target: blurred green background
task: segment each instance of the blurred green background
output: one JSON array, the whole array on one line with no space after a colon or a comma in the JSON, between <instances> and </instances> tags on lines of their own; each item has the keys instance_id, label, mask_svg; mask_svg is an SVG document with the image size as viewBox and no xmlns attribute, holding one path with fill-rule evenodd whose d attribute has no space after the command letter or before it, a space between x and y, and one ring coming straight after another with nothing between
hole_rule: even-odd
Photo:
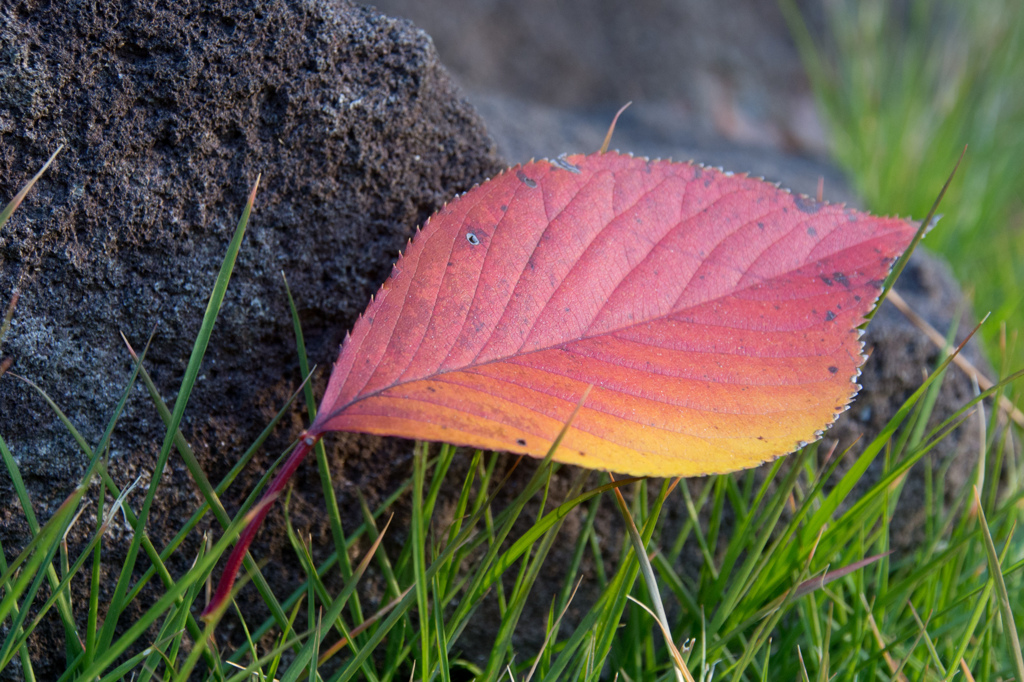
<instances>
[{"instance_id":1,"label":"blurred green background","mask_svg":"<svg viewBox=\"0 0 1024 682\"><path fill-rule=\"evenodd\" d=\"M1007 360L1009 370L1024 366L1024 344L1015 338L1024 325L1021 288L1024 276L1024 3L1014 0L921 0L900 3L881 0L825 2L828 34L813 36L792 0L783 0L782 6L807 67L835 160L843 167L856 190L871 211L922 218L930 208L964 145L969 146L961 167L938 211L945 216L923 243L946 256L967 292L973 291L977 317L992 313L981 331L995 367ZM1001 347L1004 327L1008 338L1006 358Z\"/></svg>"}]
</instances>

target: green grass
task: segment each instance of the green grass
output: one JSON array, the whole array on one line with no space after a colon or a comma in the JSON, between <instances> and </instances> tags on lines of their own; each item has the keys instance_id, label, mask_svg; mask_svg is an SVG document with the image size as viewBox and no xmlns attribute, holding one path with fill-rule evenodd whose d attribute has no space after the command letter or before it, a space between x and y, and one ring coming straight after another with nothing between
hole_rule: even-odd
<instances>
[{"instance_id":1,"label":"green grass","mask_svg":"<svg viewBox=\"0 0 1024 682\"><path fill-rule=\"evenodd\" d=\"M809 73L824 121L829 129L833 153L870 211L923 218L966 144L968 148L964 161L941 207L944 217L924 245L946 256L960 280L973 290L978 315L993 312L982 333L993 356L998 357L1002 324L1012 333L1024 326L1024 186L1024 5L1017 0L909 0L905 4L884 0L841 0L825 3L829 31L825 36L811 36L796 10L794 0L781 0ZM1024 365L1024 346L1017 345L1012 365Z\"/></svg>"},{"instance_id":2,"label":"green grass","mask_svg":"<svg viewBox=\"0 0 1024 682\"><path fill-rule=\"evenodd\" d=\"M295 558L307 576L287 594L275 594L260 573L260 557L247 557L241 591L267 605L265 622L250 622L233 606L206 624L195 617L204 607L204 588L272 474L267 473L233 519L219 502L289 408L290 400L221 482L209 481L179 428L250 218L251 197L227 252L174 405L167 405L148 375L143 351L113 413L95 416L106 426L98 442L89 444L41 388L29 386L73 435L89 467L81 484L49 518L38 521L15 458L0 435L0 454L32 533L23 547L0 549L0 672L36 679L27 643L43 619L64 633L65 680L499 680L928 680L1024 680L1018 633L1024 618L1024 536L1017 528L1024 505L1024 460L999 416L977 398L942 425L929 418L946 366L940 364L873 442L856 444L846 474L837 474L840 457L810 446L760 471L690 481L622 480L545 461L515 473L515 495L499 472L507 455L418 444L409 481L374 510L362 499L339 502L324 451L316 451L335 551L319 565L301 534L288 526ZM836 17L833 53L803 42L837 141L836 152L873 208L924 215L966 140L972 148L943 208L948 216L925 243L962 253L961 274L991 249L992 266L977 283L978 301L1020 278L1011 240L1019 220L1020 176L1008 156L1023 133L1012 130L1014 86L1008 48L1018 49L1022 11L1007 2L1001 23L965 8L967 47L987 55L986 68L953 59L937 81L911 77L934 72L933 56L949 49L921 3L913 4L908 37L895 39L884 6L869 3ZM150 405L167 426L159 458L182 457L206 503L192 511L175 538L158 550L142 531L161 480L155 475L142 506L135 510L105 470L109 439L136 382L147 388ZM936 444L966 420L985 427L976 491L967 488L946 502L941 471L921 462ZM913 549L892 553L888 527L910 468L930 489L924 540ZM165 566L207 515L221 530L184 575L172 576ZM526 617L535 586L556 546L571 558L558 567L560 584L542 619ZM68 549L60 541L87 497L95 497L97 525L86 546ZM107 519L122 512L135 531L126 562L108 555L103 539ZM490 651L467 650L466 630L479 620L486 604L499 614ZM215 628L222 617L240 621L249 644L232 648ZM859 499L851 494L869 464L882 462L885 476ZM152 604L135 623L119 617L147 589ZM338 504L360 505L364 523L343 528ZM293 303L297 354L303 377L310 372ZM404 529L391 517L402 499L413 501ZM303 399L311 420L316 402L307 383L292 399ZM906 50L913 57L905 68L893 68L892 54ZM1014 325L1016 302L1003 302L999 316ZM101 568L114 566L117 584L100 586ZM358 588L372 580L378 597L371 603ZM992 144L983 145L985 120L994 121ZM978 235L995 223L1007 226L990 237ZM1010 355L1003 367L1020 367L1019 356ZM98 480L107 496L97 497L91 481ZM387 542L397 530L408 542ZM609 512L622 519L609 529ZM1005 85L1005 96L985 89ZM532 634L523 646L515 633Z\"/></svg>"},{"instance_id":3,"label":"green grass","mask_svg":"<svg viewBox=\"0 0 1024 682\"><path fill-rule=\"evenodd\" d=\"M498 453L456 454L452 447L417 446L412 480L376 511L363 504L365 522L346 536L333 494L327 498L336 552L320 567L294 530L292 546L308 577L289 594L273 595L251 559L245 566L271 616L265 623L243 623L251 645L233 650L213 645L216 622L197 622L205 582L239 529L269 473L233 520L218 501L274 423L216 488L207 480L179 428L250 214L247 206L232 241L173 409L165 405L145 370L144 352L99 442L91 447L43 391L35 388L71 433L108 492L93 539L76 556L57 559L63 535L86 495L82 484L44 525L37 524L14 457L0 438L0 453L28 517L34 536L14 559L0 565L0 618L9 626L0 651L0 667L19 664L26 679L35 679L26 642L46 615L59 619L67 636L65 679L282 679L378 680L431 679L624 679L766 679L773 676L856 679L949 679L964 663L976 679L1004 679L1022 674L1015 624L1021 617L1024 543L1015 529L1022 502L1020 454L997 435L997 414L990 415L980 502L964 491L950 508L933 500L931 535L910 555L889 555L888 526L904 473L963 419L986 419L973 403L948 422L928 430L929 396L945 370L939 366L875 441L864 445L850 471L836 481L834 463L813 445L772 466L760 479L751 473L702 479L691 486L658 480L602 482L603 474L565 470L545 460L510 502L498 505L504 481L495 477ZM167 428L160 460L177 450L206 500L161 553L139 531L103 610L98 596L105 521L120 508L138 531L161 483L155 478L140 511L132 510L105 470L106 444L135 381L142 381ZM570 514L581 521L561 588L543 623L520 619L544 562ZM164 565L207 512L225 531L183 577L171 578ZM496 640L490 652L464 652L459 637L488 598L500 606ZM409 541L387 553L381 522L401 494L412 494ZM595 532L596 518L607 505L619 508L627 532L616 546L602 545ZM369 614L360 604L357 585L371 563L383 588L382 611ZM117 627L118 617L154 577L159 598L140 620ZM881 456L888 475L858 501L847 498L868 464ZM577 610L571 623L562 619L581 577L597 587L594 601ZM443 527L433 517L442 488L457 492L452 524ZM521 628L545 635L537 651L518 651L513 635ZM658 523L666 503L688 512L682 524ZM471 457L469 476L460 479L448 474L454 456ZM568 492L557 500L551 494L552 476L570 477ZM332 594L323 578L340 567L346 586ZM350 553L364 537L371 543L357 566L349 563ZM704 558L699 567L682 563L695 546ZM296 339L303 373L308 371L297 322ZM322 456L317 460L326 488L331 477ZM725 519L732 519L733 533L721 532ZM687 640L681 652L667 647Z\"/></svg>"}]
</instances>

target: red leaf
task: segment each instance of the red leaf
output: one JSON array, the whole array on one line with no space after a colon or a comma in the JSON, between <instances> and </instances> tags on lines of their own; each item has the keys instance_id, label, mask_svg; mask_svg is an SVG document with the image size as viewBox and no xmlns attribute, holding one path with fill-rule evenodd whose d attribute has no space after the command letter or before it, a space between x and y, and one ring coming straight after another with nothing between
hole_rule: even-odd
<instances>
[{"instance_id":1,"label":"red leaf","mask_svg":"<svg viewBox=\"0 0 1024 682\"><path fill-rule=\"evenodd\" d=\"M815 439L853 397L862 354L857 328L873 304L892 263L915 234L912 225L794 196L766 182L687 164L643 160L614 153L536 162L504 173L445 206L419 233L342 348L311 435L336 429L402 436L543 456L589 383L595 386L554 459L637 475L699 475L748 467Z\"/></svg>"},{"instance_id":2,"label":"red leaf","mask_svg":"<svg viewBox=\"0 0 1024 682\"><path fill-rule=\"evenodd\" d=\"M588 386L592 391L553 458L559 461L637 475L702 475L750 467L817 438L853 398L863 357L858 328L873 305L891 265L912 239L916 228L904 220L881 218L787 193L768 183L693 165L601 153L526 164L484 183L440 210L418 234L344 343L308 442L328 431L343 430L424 439L543 457ZM280 490L309 447L301 444L267 493Z\"/></svg>"}]
</instances>

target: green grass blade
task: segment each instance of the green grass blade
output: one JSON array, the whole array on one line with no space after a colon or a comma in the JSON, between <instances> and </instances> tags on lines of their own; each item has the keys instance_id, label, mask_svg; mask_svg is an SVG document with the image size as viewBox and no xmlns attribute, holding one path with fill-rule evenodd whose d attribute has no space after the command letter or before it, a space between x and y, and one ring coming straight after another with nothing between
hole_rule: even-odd
<instances>
[{"instance_id":1,"label":"green grass blade","mask_svg":"<svg viewBox=\"0 0 1024 682\"><path fill-rule=\"evenodd\" d=\"M482 676L481 680L498 680L502 674L502 667L510 665L514 656L508 654L512 649L512 638L532 589L536 582L545 559L549 553L564 519L564 515L554 524L548 524L546 532L538 538L539 542L531 545L532 557L528 553L524 558L520 574L506 609L502 614L499 630L491 654L489 663ZM584 476L577 476L567 496L576 500L584 480ZM550 486L550 474L545 485ZM537 519L535 526L541 524L541 519ZM545 506L543 500L540 505L541 510Z\"/></svg>"},{"instance_id":2,"label":"green grass blade","mask_svg":"<svg viewBox=\"0 0 1024 682\"><path fill-rule=\"evenodd\" d=\"M612 481L579 495L557 507L543 516L527 531L493 562L492 567L483 574L483 578L479 583L479 589L486 589L500 578L508 568L512 565L544 535L549 532L551 528L562 522L573 510L583 503L601 494L636 482L641 479L631 478Z\"/></svg>"},{"instance_id":3,"label":"green grass blade","mask_svg":"<svg viewBox=\"0 0 1024 682\"><path fill-rule=\"evenodd\" d=\"M203 506L196 510L160 554L161 561L166 561L172 553L198 524L207 511L211 510L214 500L219 506L219 496L223 494L260 448L286 413L298 394L293 393L242 456L210 494L200 482L207 479L191 449L179 428L175 436L175 445L200 488L205 500ZM253 559L248 556L246 565L255 584L271 610L273 619L283 628L288 619L283 619L279 604L270 591L269 587L255 563L247 564ZM140 375L160 416L166 427L171 424L172 414L167 408L146 369L141 366ZM157 571L156 565L148 569L138 581L126 600L131 601ZM245 513L258 497L258 493L270 479L265 477L240 509L240 513ZM108 477L103 480L113 495L120 494L115 485ZM225 513L222 519L218 514L218 520L226 527L230 520ZM129 351L136 357L129 343Z\"/></svg>"},{"instance_id":4,"label":"green grass blade","mask_svg":"<svg viewBox=\"0 0 1024 682\"><path fill-rule=\"evenodd\" d=\"M974 488L974 498L977 505L980 525L983 533L985 550L988 560L989 572L995 584L995 589L1006 636L1006 644L1012 661L1014 673L1018 680L1024 680L1024 661L1017 629L1013 615L1010 598L1003 575L998 554L995 547L981 503L977 488Z\"/></svg>"},{"instance_id":5,"label":"green grass blade","mask_svg":"<svg viewBox=\"0 0 1024 682\"><path fill-rule=\"evenodd\" d=\"M91 463L85 475L87 481L95 470L116 499L122 500L122 493L113 482L99 458L70 420L43 389L29 380L18 377L23 381L32 386L59 419ZM121 507L136 536L141 536L142 547L153 564L151 570L158 573L166 588L175 582L164 565L163 560L146 534L142 531L137 518L126 503ZM142 367L146 352L136 358L132 374L98 444L105 449L115 425L124 409ZM189 615L189 630L193 637L199 636L200 630L194 619ZM73 669L89 657L77 654L69 669ZM77 651L81 651L78 638L76 635L71 641ZM51 578L51 584L56 585L58 581L54 571ZM47 571L53 572L52 566L48 566ZM63 602L58 600L58 610Z\"/></svg>"},{"instance_id":6,"label":"green grass blade","mask_svg":"<svg viewBox=\"0 0 1024 682\"><path fill-rule=\"evenodd\" d=\"M401 486L384 501L374 513L375 517L379 518L389 509L407 492L411 481L407 481L405 485ZM306 594L308 581L300 585L282 602L283 608L291 608L298 603L302 596ZM317 569L317 576L323 576L338 562L337 551L327 558ZM276 622L271 618L267 618L253 633L253 639L257 640L266 635ZM355 530L349 537L345 552L352 548L361 538L366 529L365 524ZM246 649L240 648L229 657L230 661L236 662L245 653ZM269 481L269 476L265 479Z\"/></svg>"},{"instance_id":7,"label":"green grass blade","mask_svg":"<svg viewBox=\"0 0 1024 682\"><path fill-rule=\"evenodd\" d=\"M347 553L342 550L347 544L342 524L325 447L321 439L313 448L318 467L333 541L341 561L342 575L347 581L352 575L352 568ZM308 380L313 370L309 365L299 313L285 275L282 271L283 280L294 332L301 376L306 377L303 389L309 423L313 423L318 412L311 384ZM354 594L351 603L352 616L358 622L363 620L362 608L358 594Z\"/></svg>"},{"instance_id":8,"label":"green grass blade","mask_svg":"<svg viewBox=\"0 0 1024 682\"><path fill-rule=\"evenodd\" d=\"M127 627L121 637L111 643L109 647L98 651L95 659L90 666L85 666L76 679L91 680L97 677L133 643L163 614L173 607L189 589L207 578L219 558L232 543L244 526L247 519L241 514L224 533L211 550L200 558L183 576L168 586L164 594L134 623ZM59 682L69 682L75 668L70 668L61 677ZM201 634L196 637L196 641L207 641Z\"/></svg>"},{"instance_id":9,"label":"green grass blade","mask_svg":"<svg viewBox=\"0 0 1024 682\"><path fill-rule=\"evenodd\" d=\"M372 559L388 527L386 525L384 530L377 540L369 549L352 576L339 596L332 601L324 618L329 622L334 622L340 615L348 600L355 590L359 580ZM303 671L313 660L313 653L320 645L323 633L319 633L308 640L285 673L281 678L281 682L296 682ZM354 666L354 661L359 660L359 655L349 664ZM365 647L360 653L368 652ZM397 609L392 615L400 613Z\"/></svg>"},{"instance_id":10,"label":"green grass blade","mask_svg":"<svg viewBox=\"0 0 1024 682\"><path fill-rule=\"evenodd\" d=\"M200 329L176 399L171 424L167 430L141 511L138 516L139 526L145 529L153 501L159 488L159 482L166 464L193 387L198 376L203 358L213 330L248 223L259 182L257 177L230 243L208 303ZM129 589L142 539L143 533L135 532L113 594L110 601L106 618L98 640L98 647L103 650L111 646L120 615L126 605L125 597Z\"/></svg>"},{"instance_id":11,"label":"green grass blade","mask_svg":"<svg viewBox=\"0 0 1024 682\"><path fill-rule=\"evenodd\" d=\"M638 561L641 573L647 586L647 590L654 607L654 615L662 630L666 639L667 648L672 652L672 658L675 665L676 678L681 681L693 682L692 678L678 651L675 647L668 620L660 594L660 589L648 556L648 551L623 497L620 490L615 489L615 496L621 514L625 523L627 532L633 545L634 554ZM673 485L678 485L681 479L677 479Z\"/></svg>"},{"instance_id":12,"label":"green grass blade","mask_svg":"<svg viewBox=\"0 0 1024 682\"><path fill-rule=\"evenodd\" d=\"M428 591L429 583L426 576L426 526L428 519L424 518L423 499L423 490L425 483L426 460L428 456L428 443L421 442L414 455L414 479L412 491L413 496L411 528L412 550L416 599L419 614L421 651L418 666L425 676L432 670L430 663L430 647L428 605ZM438 634L439 638L444 634Z\"/></svg>"},{"instance_id":13,"label":"green grass blade","mask_svg":"<svg viewBox=\"0 0 1024 682\"><path fill-rule=\"evenodd\" d=\"M38 537L40 527L25 485L15 460L5 441L0 436L0 456L3 460L28 524L33 536ZM64 591L58 591L58 610L64 628L68 651L68 661L72 660L82 651L78 643L78 636L68 600ZM47 565L46 571L51 589L55 588L59 582L55 570L51 565ZM8 567L4 566L0 571L6 573Z\"/></svg>"},{"instance_id":14,"label":"green grass blade","mask_svg":"<svg viewBox=\"0 0 1024 682\"><path fill-rule=\"evenodd\" d=\"M213 487L180 429L176 429L174 435L174 445L184 462L205 501L204 505L192 515L161 555L161 559L166 561L170 553L198 523L206 512L211 510L223 530L230 525L231 520L219 497L249 461L268 436L296 396L294 394L281 409L217 487ZM280 627L285 627L288 618L252 556L247 554L244 565L255 586ZM166 427L170 428L173 418L146 369L140 365L140 376L150 395L152 401ZM156 570L150 567L125 599L130 603L143 588ZM125 338L130 355L138 362L138 357ZM256 500L255 494L250 494L250 504ZM249 508L246 504L239 512L244 513Z\"/></svg>"},{"instance_id":15,"label":"green grass blade","mask_svg":"<svg viewBox=\"0 0 1024 682\"><path fill-rule=\"evenodd\" d=\"M438 668L442 682L451 682L451 675L448 654L449 644L446 637L443 606L440 601L439 595L441 591L436 573L432 581L433 612L434 622L433 626L436 638L438 657Z\"/></svg>"},{"instance_id":16,"label":"green grass blade","mask_svg":"<svg viewBox=\"0 0 1024 682\"><path fill-rule=\"evenodd\" d=\"M14 647L20 658L22 666L22 673L26 680L35 680L35 675L28 649L22 645L15 644ZM2 543L0 545L0 573L7 573L8 567L3 551ZM8 628L7 638L22 637L24 633L23 629ZM0 583L4 591L8 592L12 590L12 586L9 580ZM20 612L16 599L11 613L17 618Z\"/></svg>"}]
</instances>

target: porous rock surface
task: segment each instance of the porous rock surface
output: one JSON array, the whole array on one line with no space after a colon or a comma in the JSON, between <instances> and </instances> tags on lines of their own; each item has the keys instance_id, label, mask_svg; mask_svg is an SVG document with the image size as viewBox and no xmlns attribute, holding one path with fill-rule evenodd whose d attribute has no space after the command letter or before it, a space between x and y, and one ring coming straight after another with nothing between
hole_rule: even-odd
<instances>
[{"instance_id":1,"label":"porous rock surface","mask_svg":"<svg viewBox=\"0 0 1024 682\"><path fill-rule=\"evenodd\" d=\"M131 364L120 331L140 350L155 329L146 364L166 401L172 405L225 250L254 181L262 174L255 210L182 428L212 481L217 483L300 383L297 355L281 272L286 274L297 303L319 383L324 381L345 332L382 281L417 226L442 203L501 169L486 133L443 69L428 36L410 24L340 0L77 4L28 1L0 4L0 199L7 201L61 144L63 151L0 235L0 297L4 308L16 289L21 295L1 354L13 358L13 372L33 380L54 398L89 443L96 444L130 376ZM37 513L45 520L81 478L87 459L34 390L9 375L0 379L0 433L18 461ZM358 486L373 505L408 473L409 443L345 435L331 440L331 458L340 495ZM141 485L129 501L140 508L165 428L141 387L133 395L110 448L110 472L121 487L141 476ZM166 470L151 515L150 534L160 548L201 500L176 452ZM297 523L322 548L331 544L315 466L300 472L292 507ZM0 473L0 540L9 558L27 543L28 530L7 473ZM303 419L296 410L224 500L232 513L260 472L300 430ZM34 640L36 673L55 680L62 668L62 635L44 627ZM290 552L279 520L261 534L257 550L262 556ZM126 549L129 537L119 516L114 523L108 566ZM296 584L298 566L277 564L265 571L272 584ZM195 555L197 533L170 568L177 575ZM71 536L72 547L96 526L86 513ZM351 522L359 523L358 505L347 504ZM101 581L113 590L116 573Z\"/></svg>"}]
</instances>

